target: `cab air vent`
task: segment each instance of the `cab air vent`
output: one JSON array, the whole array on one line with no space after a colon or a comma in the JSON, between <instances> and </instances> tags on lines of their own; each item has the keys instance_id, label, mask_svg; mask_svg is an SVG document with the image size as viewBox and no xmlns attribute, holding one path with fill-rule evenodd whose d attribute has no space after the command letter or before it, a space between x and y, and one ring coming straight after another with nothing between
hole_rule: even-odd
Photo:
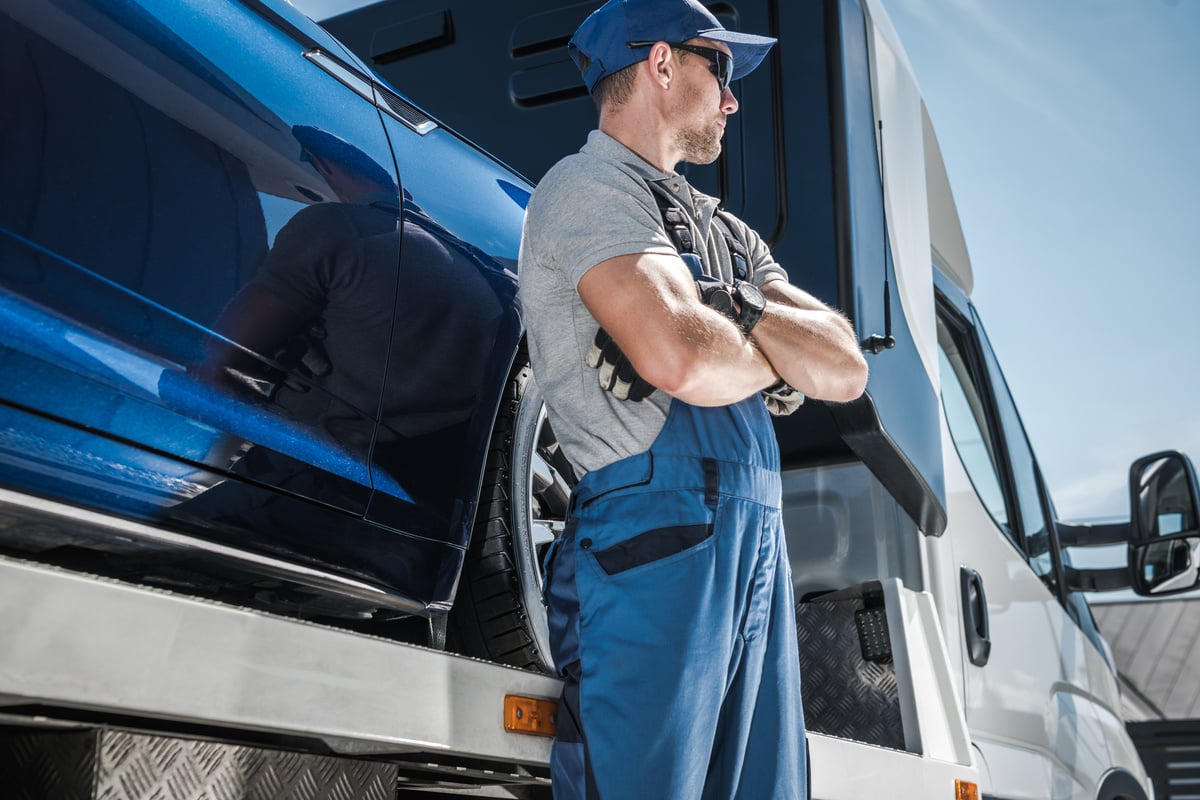
<instances>
[{"instance_id":1,"label":"cab air vent","mask_svg":"<svg viewBox=\"0 0 1200 800\"><path fill-rule=\"evenodd\" d=\"M531 108L581 97L586 97L587 93L579 72L572 62L568 61L555 61L535 67L514 72L510 78L510 95L517 106L523 108Z\"/></svg>"},{"instance_id":2,"label":"cab air vent","mask_svg":"<svg viewBox=\"0 0 1200 800\"><path fill-rule=\"evenodd\" d=\"M572 34L594 8L596 3L590 1L531 15L514 25L510 43L510 53L513 59L522 62L522 66L510 74L509 84L510 96L517 108L530 109L585 97L587 93L578 70L566 51Z\"/></svg>"},{"instance_id":3,"label":"cab air vent","mask_svg":"<svg viewBox=\"0 0 1200 800\"><path fill-rule=\"evenodd\" d=\"M559 49L565 49L573 33L594 9L598 6L593 0L546 12L534 14L522 20L514 27L511 39L511 54L513 58L519 58Z\"/></svg>"},{"instance_id":4,"label":"cab air vent","mask_svg":"<svg viewBox=\"0 0 1200 800\"><path fill-rule=\"evenodd\" d=\"M385 64L451 45L455 41L453 20L450 10L439 10L378 29L372 37L370 55L375 64Z\"/></svg>"}]
</instances>

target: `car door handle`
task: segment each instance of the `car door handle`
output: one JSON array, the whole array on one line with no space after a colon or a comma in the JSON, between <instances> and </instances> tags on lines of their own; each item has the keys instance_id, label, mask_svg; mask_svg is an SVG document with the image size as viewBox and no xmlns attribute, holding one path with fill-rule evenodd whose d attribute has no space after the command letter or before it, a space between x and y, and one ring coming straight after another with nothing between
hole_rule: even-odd
<instances>
[{"instance_id":1,"label":"car door handle","mask_svg":"<svg viewBox=\"0 0 1200 800\"><path fill-rule=\"evenodd\" d=\"M977 571L966 567L961 567L961 582L963 617L963 622L969 658L974 666L984 666L989 660L991 647L986 597L981 576Z\"/></svg>"}]
</instances>

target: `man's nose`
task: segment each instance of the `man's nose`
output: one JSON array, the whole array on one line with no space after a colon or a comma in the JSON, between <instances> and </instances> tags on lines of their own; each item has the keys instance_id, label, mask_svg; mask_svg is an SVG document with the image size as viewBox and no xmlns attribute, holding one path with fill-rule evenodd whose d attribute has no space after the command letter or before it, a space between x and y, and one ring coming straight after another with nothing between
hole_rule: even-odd
<instances>
[{"instance_id":1,"label":"man's nose","mask_svg":"<svg viewBox=\"0 0 1200 800\"><path fill-rule=\"evenodd\" d=\"M721 109L725 114L730 115L737 112L739 106L738 101L734 95L731 87L727 87L722 91L721 102Z\"/></svg>"}]
</instances>

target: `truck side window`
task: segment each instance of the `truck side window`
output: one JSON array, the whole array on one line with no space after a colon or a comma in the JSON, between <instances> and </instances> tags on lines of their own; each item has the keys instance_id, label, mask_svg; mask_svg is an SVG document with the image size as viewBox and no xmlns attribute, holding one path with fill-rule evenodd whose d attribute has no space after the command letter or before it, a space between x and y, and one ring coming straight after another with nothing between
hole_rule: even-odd
<instances>
[{"instance_id":1,"label":"truck side window","mask_svg":"<svg viewBox=\"0 0 1200 800\"><path fill-rule=\"evenodd\" d=\"M1034 457L1001 373L981 328L944 307L937 319L942 402L952 439L979 497L999 527L1026 555L1031 568L1052 592L1057 593L1057 573L1052 542L1043 507L1039 475Z\"/></svg>"},{"instance_id":2,"label":"truck side window","mask_svg":"<svg viewBox=\"0 0 1200 800\"><path fill-rule=\"evenodd\" d=\"M1030 565L1050 590L1057 593L1056 545L1047 521L1040 471L1010 392L986 334L976 320L976 329L993 390L1007 449L1020 514L1023 546L1029 558Z\"/></svg>"},{"instance_id":3,"label":"truck side window","mask_svg":"<svg viewBox=\"0 0 1200 800\"><path fill-rule=\"evenodd\" d=\"M966 346L967 331L950 323L939 314L937 321L942 400L949 429L956 448L979 497L1000 529L1016 544L1018 539L1010 524L1001 477L998 439L989 418L969 350Z\"/></svg>"}]
</instances>

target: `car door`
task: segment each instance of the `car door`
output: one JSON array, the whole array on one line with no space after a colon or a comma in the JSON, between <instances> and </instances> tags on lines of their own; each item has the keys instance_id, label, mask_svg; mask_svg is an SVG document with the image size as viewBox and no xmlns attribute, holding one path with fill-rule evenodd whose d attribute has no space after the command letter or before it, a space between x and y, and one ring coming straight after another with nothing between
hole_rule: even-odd
<instances>
[{"instance_id":1,"label":"car door","mask_svg":"<svg viewBox=\"0 0 1200 800\"><path fill-rule=\"evenodd\" d=\"M517 261L524 210L533 187L483 152L428 119L416 107L384 85L377 85L385 112L385 125L404 186L400 288L377 434L371 462L375 491L367 519L461 548L467 546L499 398L524 330L516 304ZM449 601L456 574L445 576L443 600Z\"/></svg>"},{"instance_id":2,"label":"car door","mask_svg":"<svg viewBox=\"0 0 1200 800\"><path fill-rule=\"evenodd\" d=\"M1078 630L1060 601L1060 567L1053 527L1048 522L1046 498L1035 459L994 356L973 310L960 292L943 283L938 300L938 343L946 433L944 446L950 526L947 531L959 571L962 629L956 635L962 649L964 705L968 726L992 777L989 794L1007 798L1073 798L1086 796L1076 769L1095 757L1087 734L1081 739L1079 696L1066 662L1077 653Z\"/></svg>"},{"instance_id":3,"label":"car door","mask_svg":"<svg viewBox=\"0 0 1200 800\"><path fill-rule=\"evenodd\" d=\"M372 488L368 466L390 337L399 259L399 190L389 144L374 104L337 78L340 48L326 34L280 2L62 2L9 4L0 14L6 123L1 127L0 216L3 339L0 358L0 457L4 484L190 530L198 535L380 579L372 558L359 556L345 537L358 534Z\"/></svg>"}]
</instances>

